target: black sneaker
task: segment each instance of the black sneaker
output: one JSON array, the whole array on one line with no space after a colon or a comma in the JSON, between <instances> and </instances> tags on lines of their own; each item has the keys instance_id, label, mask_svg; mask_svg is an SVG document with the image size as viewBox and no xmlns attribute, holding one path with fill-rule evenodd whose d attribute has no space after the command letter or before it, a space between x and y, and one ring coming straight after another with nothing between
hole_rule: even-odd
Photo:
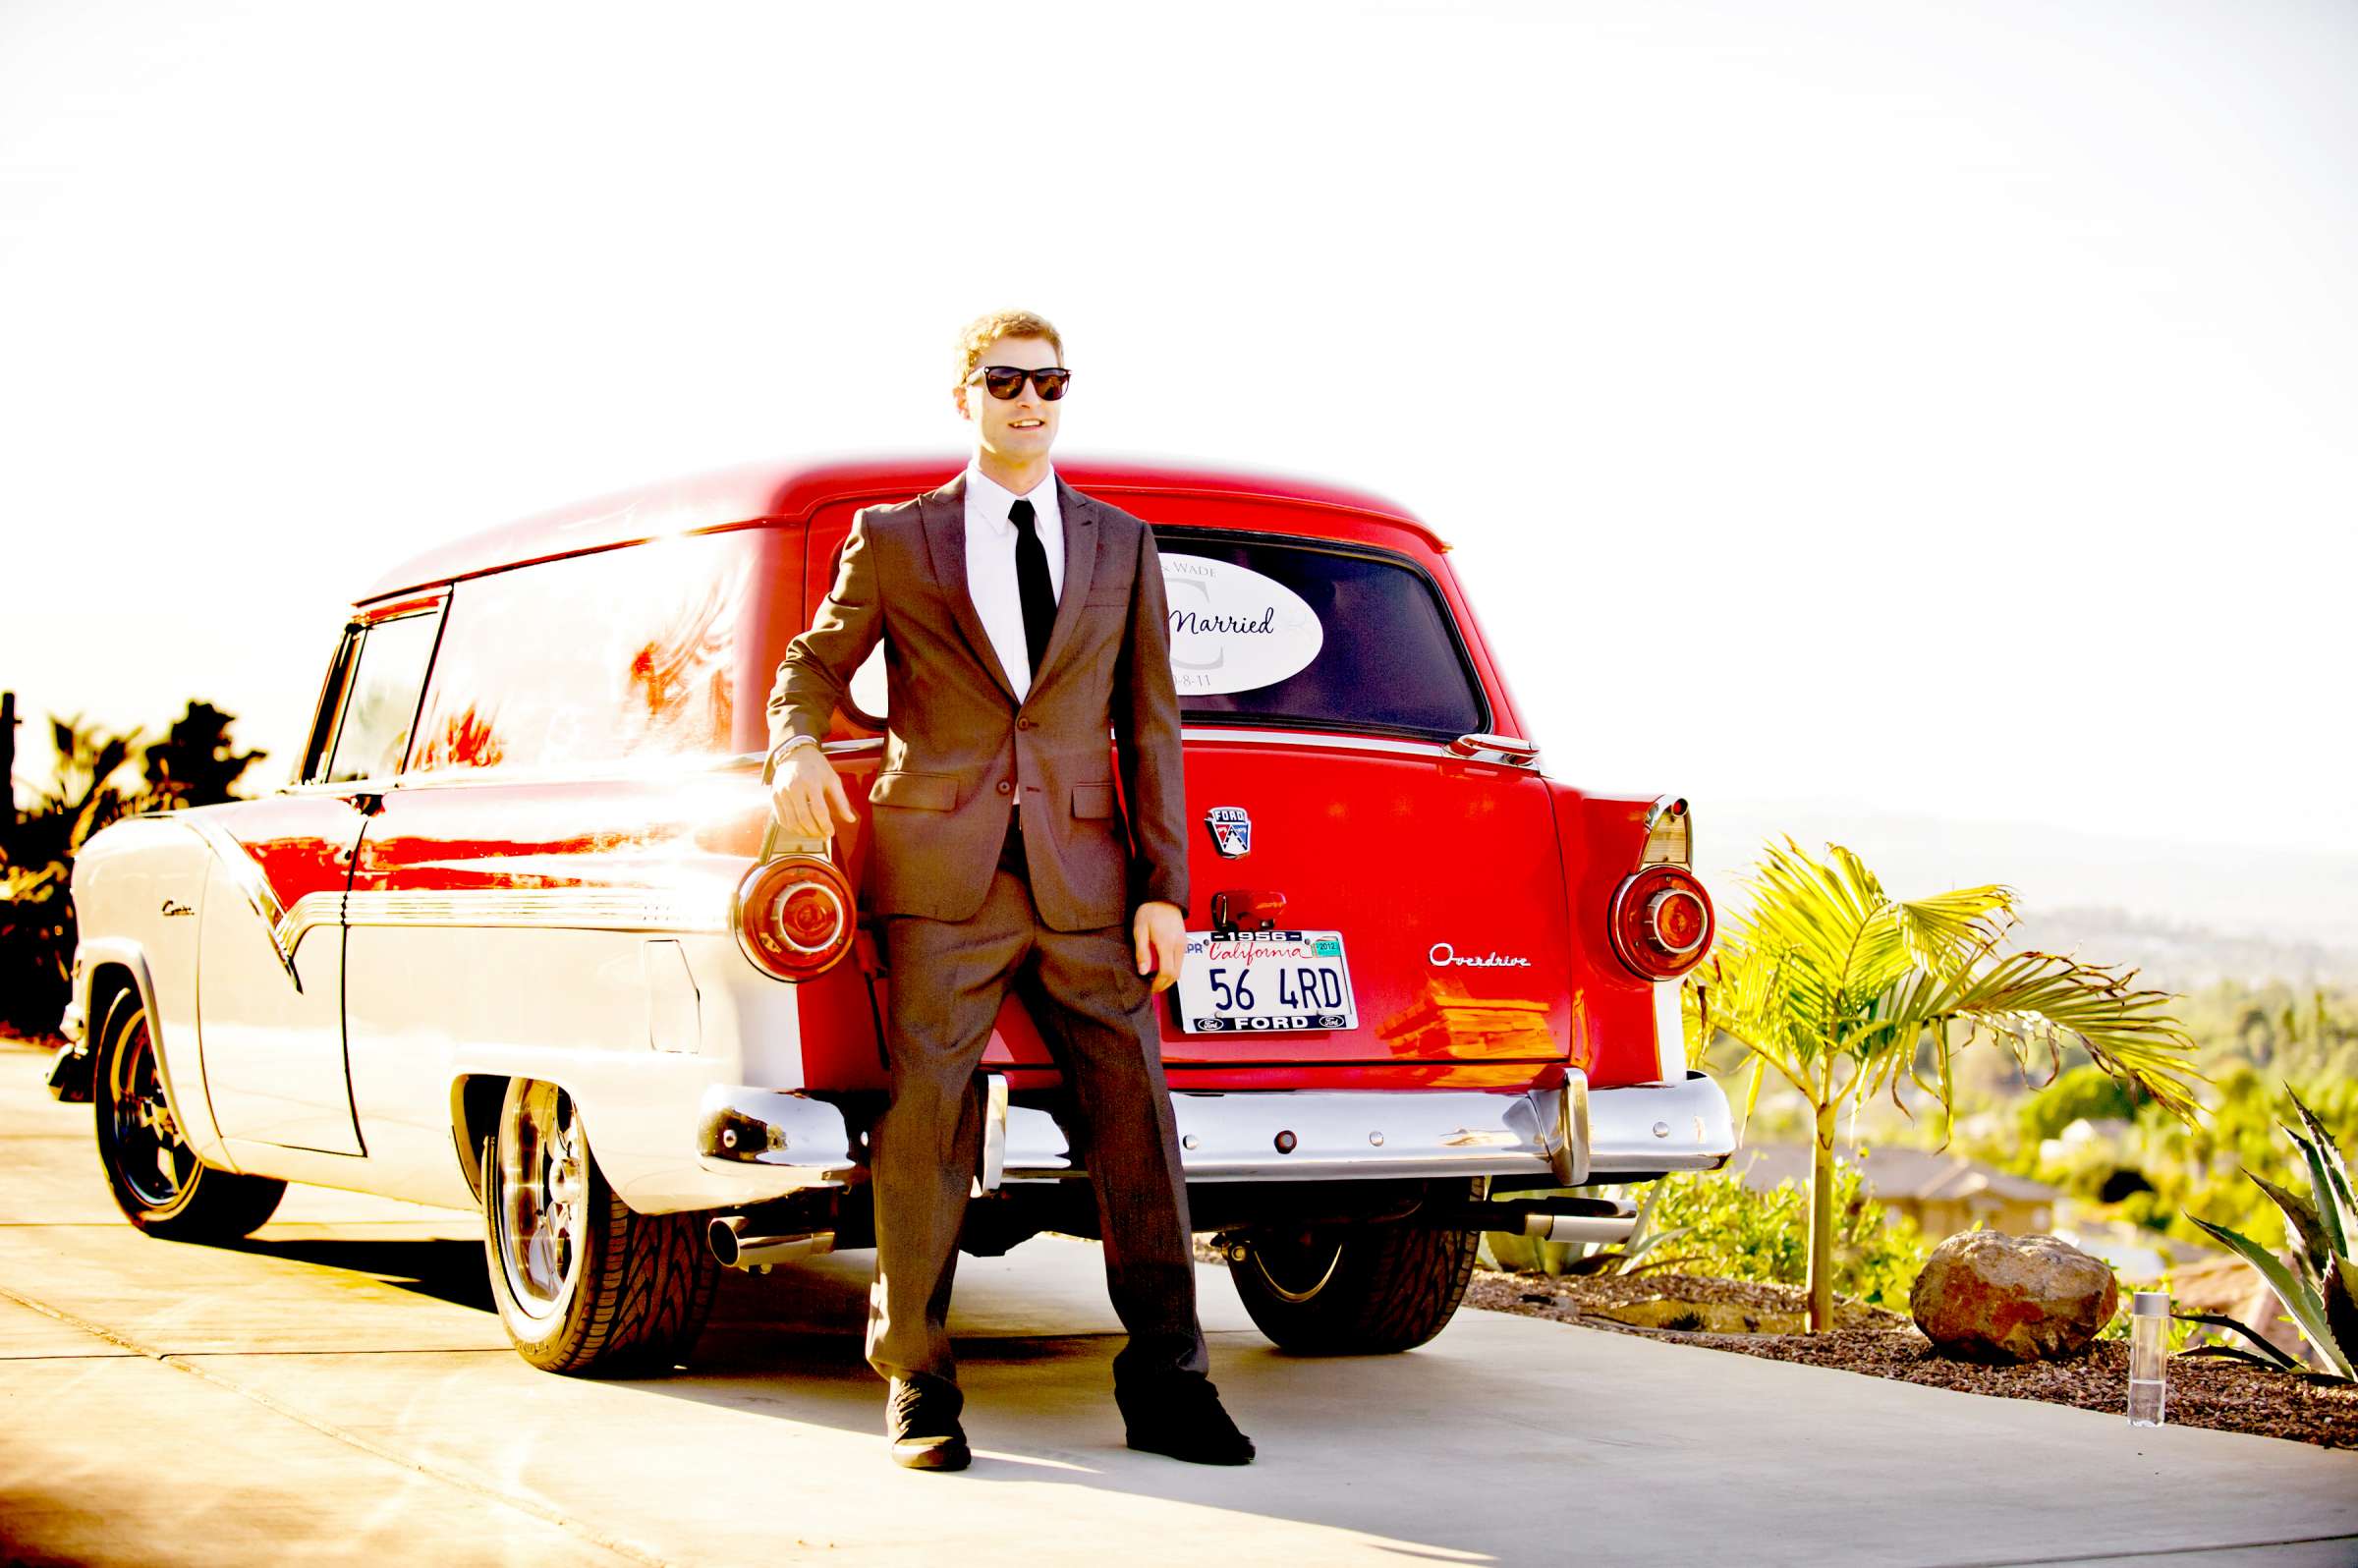
<instances>
[{"instance_id":1,"label":"black sneaker","mask_svg":"<svg viewBox=\"0 0 2358 1568\"><path fill-rule=\"evenodd\" d=\"M1187 1462L1213 1465L1245 1465L1256 1458L1255 1444L1237 1428L1221 1404L1214 1385L1201 1374L1174 1374L1115 1386L1116 1402L1125 1419L1127 1445L1136 1450L1157 1453Z\"/></svg>"},{"instance_id":2,"label":"black sneaker","mask_svg":"<svg viewBox=\"0 0 2358 1568\"><path fill-rule=\"evenodd\" d=\"M891 1378L887 1407L887 1426L893 1462L906 1468L931 1470L961 1470L971 1465L971 1452L958 1419L963 1407L963 1393L954 1382L920 1373L911 1379Z\"/></svg>"}]
</instances>

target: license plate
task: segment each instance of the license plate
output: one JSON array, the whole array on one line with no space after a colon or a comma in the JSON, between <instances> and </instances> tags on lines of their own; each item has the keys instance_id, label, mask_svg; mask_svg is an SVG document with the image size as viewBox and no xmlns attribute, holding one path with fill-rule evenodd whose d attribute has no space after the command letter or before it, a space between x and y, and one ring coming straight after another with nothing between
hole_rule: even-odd
<instances>
[{"instance_id":1,"label":"license plate","mask_svg":"<svg viewBox=\"0 0 2358 1568\"><path fill-rule=\"evenodd\" d=\"M1327 930L1234 933L1188 932L1187 956L1176 986L1181 1028L1190 1034L1229 1034L1354 1029L1358 1022L1340 932Z\"/></svg>"}]
</instances>

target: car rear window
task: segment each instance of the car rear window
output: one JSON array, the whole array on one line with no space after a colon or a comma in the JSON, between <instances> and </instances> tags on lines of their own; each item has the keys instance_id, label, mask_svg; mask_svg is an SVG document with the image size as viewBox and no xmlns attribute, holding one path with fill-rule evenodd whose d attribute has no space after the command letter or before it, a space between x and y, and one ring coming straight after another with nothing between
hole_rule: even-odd
<instances>
[{"instance_id":1,"label":"car rear window","mask_svg":"<svg viewBox=\"0 0 2358 1568\"><path fill-rule=\"evenodd\" d=\"M1488 708L1444 601L1429 576L1414 564L1388 553L1227 532L1161 528L1156 532L1172 628L1173 671L1183 713L1191 718L1329 730L1371 731L1444 740L1488 729Z\"/></svg>"}]
</instances>

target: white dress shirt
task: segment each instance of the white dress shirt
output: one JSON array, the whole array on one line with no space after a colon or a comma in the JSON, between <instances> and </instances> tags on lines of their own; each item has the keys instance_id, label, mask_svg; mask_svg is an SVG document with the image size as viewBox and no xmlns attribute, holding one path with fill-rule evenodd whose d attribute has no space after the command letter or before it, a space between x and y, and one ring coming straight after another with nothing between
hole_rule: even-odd
<instances>
[{"instance_id":1,"label":"white dress shirt","mask_svg":"<svg viewBox=\"0 0 2358 1568\"><path fill-rule=\"evenodd\" d=\"M1032 673L1020 594L1015 554L1020 535L1008 514L1019 497L983 475L977 464L969 463L964 493L967 588L999 662L1019 702L1028 695ZM1044 551L1051 591L1060 598L1063 584L1064 540L1053 470L1024 497L1034 505L1036 530Z\"/></svg>"}]
</instances>

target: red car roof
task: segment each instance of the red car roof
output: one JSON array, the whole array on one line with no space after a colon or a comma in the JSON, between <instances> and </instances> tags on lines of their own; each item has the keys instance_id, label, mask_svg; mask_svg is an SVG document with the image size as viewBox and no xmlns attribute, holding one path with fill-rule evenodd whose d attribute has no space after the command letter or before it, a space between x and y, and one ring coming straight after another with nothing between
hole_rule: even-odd
<instances>
[{"instance_id":1,"label":"red car roof","mask_svg":"<svg viewBox=\"0 0 2358 1568\"><path fill-rule=\"evenodd\" d=\"M395 593L540 560L764 519L797 520L829 501L904 499L942 484L962 469L965 458L899 457L753 464L670 479L559 508L448 542L400 564L355 600L362 605ZM1077 460L1058 464L1058 473L1077 487L1113 500L1143 492L1230 493L1281 499L1376 517L1415 529L1439 549L1446 546L1405 509L1373 494L1301 478L1142 462Z\"/></svg>"}]
</instances>

